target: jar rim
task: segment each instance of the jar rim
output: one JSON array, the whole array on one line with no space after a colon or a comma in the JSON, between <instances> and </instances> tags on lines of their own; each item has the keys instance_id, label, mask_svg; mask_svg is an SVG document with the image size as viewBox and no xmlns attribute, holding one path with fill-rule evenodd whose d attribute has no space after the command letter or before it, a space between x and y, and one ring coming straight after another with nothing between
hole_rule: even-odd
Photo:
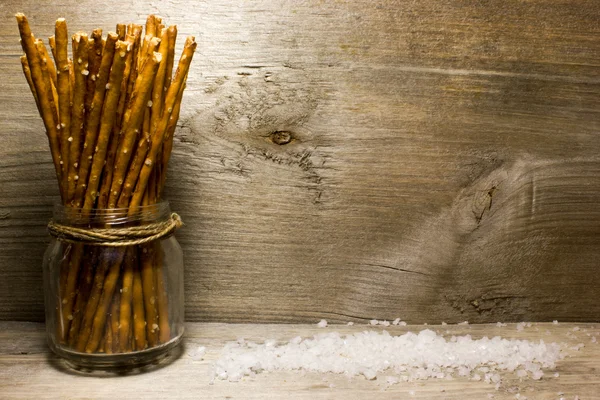
<instances>
[{"instance_id":1,"label":"jar rim","mask_svg":"<svg viewBox=\"0 0 600 400\"><path fill-rule=\"evenodd\" d=\"M129 208L110 208L102 209L94 208L90 210L70 206L59 203L55 204L53 210L53 217L54 221L65 224L74 225L94 225L98 224L111 225L121 225L139 221L154 222L169 218L171 213L169 202L165 200L152 204L139 206L133 211Z\"/></svg>"}]
</instances>

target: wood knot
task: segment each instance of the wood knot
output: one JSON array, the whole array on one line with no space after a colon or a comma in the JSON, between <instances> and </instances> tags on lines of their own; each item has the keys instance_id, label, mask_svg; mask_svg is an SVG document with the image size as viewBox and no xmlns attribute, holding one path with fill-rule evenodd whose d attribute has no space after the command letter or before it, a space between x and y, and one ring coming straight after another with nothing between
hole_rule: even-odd
<instances>
[{"instance_id":1,"label":"wood knot","mask_svg":"<svg viewBox=\"0 0 600 400\"><path fill-rule=\"evenodd\" d=\"M272 142L278 145L284 145L290 143L292 140L292 136L291 132L287 131L275 131L270 134L270 139L271 137Z\"/></svg>"}]
</instances>

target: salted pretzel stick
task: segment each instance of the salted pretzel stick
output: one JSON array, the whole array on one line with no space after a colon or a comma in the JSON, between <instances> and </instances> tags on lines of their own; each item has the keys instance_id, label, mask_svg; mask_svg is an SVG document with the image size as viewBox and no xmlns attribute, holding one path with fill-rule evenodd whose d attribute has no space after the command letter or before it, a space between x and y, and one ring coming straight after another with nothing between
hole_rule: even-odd
<instances>
[{"instance_id":1,"label":"salted pretzel stick","mask_svg":"<svg viewBox=\"0 0 600 400\"><path fill-rule=\"evenodd\" d=\"M108 204L109 208L115 208L118 197L120 194L135 140L139 131L139 127L144 114L144 110L148 102L155 74L162 57L159 53L154 53L152 57L147 58L137 79L130 103L130 107L126 113L129 117L126 124L117 156L113 176Z\"/></svg>"},{"instance_id":2,"label":"salted pretzel stick","mask_svg":"<svg viewBox=\"0 0 600 400\"><path fill-rule=\"evenodd\" d=\"M164 275L163 256L162 251L159 245L155 244L154 270L156 290L159 331L159 343L167 343L171 338L169 319L167 286L165 285Z\"/></svg>"},{"instance_id":3,"label":"salted pretzel stick","mask_svg":"<svg viewBox=\"0 0 600 400\"><path fill-rule=\"evenodd\" d=\"M184 90L186 86L187 78L187 74L181 87L173 109L171 117L168 122L162 150L161 167L161 173L159 177L158 192L159 199L162 195L166 181L166 173L172 150L173 144L174 134L180 114L180 109Z\"/></svg>"},{"instance_id":4,"label":"salted pretzel stick","mask_svg":"<svg viewBox=\"0 0 600 400\"><path fill-rule=\"evenodd\" d=\"M59 100L58 104L60 127L60 146L62 157L62 162L63 184L66 189L67 185L67 180L69 160L69 141L71 125L71 93L69 64L68 53L68 37L67 26L64 18L59 18L55 24L55 40L56 44L55 55L55 60L57 68L57 91Z\"/></svg>"},{"instance_id":5,"label":"salted pretzel stick","mask_svg":"<svg viewBox=\"0 0 600 400\"><path fill-rule=\"evenodd\" d=\"M126 25L124 24L120 24L120 23L116 25L116 32L118 36L118 40L125 41L126 37Z\"/></svg>"},{"instance_id":6,"label":"salted pretzel stick","mask_svg":"<svg viewBox=\"0 0 600 400\"><path fill-rule=\"evenodd\" d=\"M71 124L71 128L69 140L70 144L69 149L69 163L67 183L68 183L67 200L67 205L73 205L73 201L78 178L78 171L81 149L81 143L83 132L85 105L86 81L89 72L87 69L88 64L87 60L88 54L88 41L87 34L80 33L73 36L73 47L77 49L74 55L74 76L75 82L72 107Z\"/></svg>"},{"instance_id":7,"label":"salted pretzel stick","mask_svg":"<svg viewBox=\"0 0 600 400\"><path fill-rule=\"evenodd\" d=\"M41 115L41 110L39 101L31 74L31 73L28 61L26 55L22 55L20 58L24 75L25 75L26 79L31 91L35 101L37 107L39 111Z\"/></svg>"},{"instance_id":8,"label":"salted pretzel stick","mask_svg":"<svg viewBox=\"0 0 600 400\"><path fill-rule=\"evenodd\" d=\"M53 62L48 53L46 48L41 39L36 39L36 43L40 42L42 44L38 45L38 51L39 51L42 58L47 60L46 64L48 69L49 76L55 88L57 84L57 71ZM49 43L53 42L49 38ZM52 50L52 46L50 43L51 48Z\"/></svg>"},{"instance_id":9,"label":"salted pretzel stick","mask_svg":"<svg viewBox=\"0 0 600 400\"><path fill-rule=\"evenodd\" d=\"M172 113L177 97L179 91L187 74L197 44L194 37L190 36L186 40L181 58L178 65L174 80L168 90L165 99L165 112L158 125L154 129L151 140L151 147L145 160L138 179L135 190L131 199L129 207L129 211L131 214L135 213L140 204L150 176L156 157L164 138L169 119Z\"/></svg>"},{"instance_id":10,"label":"salted pretzel stick","mask_svg":"<svg viewBox=\"0 0 600 400\"><path fill-rule=\"evenodd\" d=\"M130 338L130 327L132 312L133 282L134 270L134 261L132 258L132 249L128 249L123 268L122 279L122 285L120 297L119 318L120 322L119 335L120 348L121 352L126 352Z\"/></svg>"},{"instance_id":11,"label":"salted pretzel stick","mask_svg":"<svg viewBox=\"0 0 600 400\"><path fill-rule=\"evenodd\" d=\"M144 54L143 58L151 56L155 52L159 52L166 62L165 54L159 51L159 46L161 42L161 36L154 36L149 41ZM151 94L149 104L148 102L148 107L145 112L143 124L143 133L142 137L149 137L151 129L151 120L152 104L153 94ZM155 81L153 85L153 92L156 85L156 76ZM164 61L159 65L159 71L164 62ZM158 76L158 70L157 73Z\"/></svg>"},{"instance_id":12,"label":"salted pretzel stick","mask_svg":"<svg viewBox=\"0 0 600 400\"><path fill-rule=\"evenodd\" d=\"M142 280L140 273L139 267L134 268L133 283L133 319L134 325L133 327L136 350L142 350L149 346L147 345L154 346L151 343L146 341L146 325L150 325L150 320L147 321L147 315L145 319L144 309L145 310L143 301ZM151 340L149 336L147 340Z\"/></svg>"},{"instance_id":13,"label":"salted pretzel stick","mask_svg":"<svg viewBox=\"0 0 600 400\"><path fill-rule=\"evenodd\" d=\"M83 257L84 245L80 243L73 244L73 246L68 265L68 270L66 283L60 292L61 298L61 329L58 333L61 342L66 342L70 328L71 321L73 318L73 307L77 291L77 283L81 261Z\"/></svg>"},{"instance_id":14,"label":"salted pretzel stick","mask_svg":"<svg viewBox=\"0 0 600 400\"><path fill-rule=\"evenodd\" d=\"M88 177L90 170L98 136L100 121L103 109L103 105L106 91L110 84L107 85L115 52L116 43L118 39L117 34L111 32L108 35L105 48L102 55L101 63L96 75L96 83L92 101L90 103L89 114L86 119L87 121L85 128L85 139L79 165L77 185L72 204L77 208L81 208L88 181ZM121 41L123 56L118 58L124 59L126 52L126 43ZM103 144L98 140L98 146ZM120 90L120 80L118 83Z\"/></svg>"},{"instance_id":15,"label":"salted pretzel stick","mask_svg":"<svg viewBox=\"0 0 600 400\"><path fill-rule=\"evenodd\" d=\"M168 53L166 65L165 82L165 92L170 87L172 79L173 71L175 50L177 33L177 26L173 25L167 28L168 40Z\"/></svg>"},{"instance_id":16,"label":"salted pretzel stick","mask_svg":"<svg viewBox=\"0 0 600 400\"><path fill-rule=\"evenodd\" d=\"M68 59L69 69L69 73L70 93L70 104L74 104L73 103L74 88L75 84L74 67L73 62L71 58Z\"/></svg>"},{"instance_id":17,"label":"salted pretzel stick","mask_svg":"<svg viewBox=\"0 0 600 400\"><path fill-rule=\"evenodd\" d=\"M68 342L71 347L75 345L81 324L86 304L87 303L94 277L94 267L96 256L94 258L89 262L82 262L80 268L82 269L77 286L77 293L74 307L71 313L71 322L69 330Z\"/></svg>"},{"instance_id":18,"label":"salted pretzel stick","mask_svg":"<svg viewBox=\"0 0 600 400\"><path fill-rule=\"evenodd\" d=\"M102 258L98 260L93 283L84 311L79 332L74 347L77 351L82 352L84 351L93 328L94 318L102 293L103 288L105 284L105 276L106 272L109 268L109 264L113 265L123 253L120 249L108 249ZM120 260L118 267L120 267Z\"/></svg>"},{"instance_id":19,"label":"salted pretzel stick","mask_svg":"<svg viewBox=\"0 0 600 400\"><path fill-rule=\"evenodd\" d=\"M51 89L44 79L41 65L41 61L27 19L23 13L17 13L16 17L21 38L21 44L28 61L32 79L34 84L40 105L42 119L48 136L51 153L58 181L62 183L62 174L59 136L54 119L54 110L47 100L49 91L51 94ZM61 197L66 194L61 186Z\"/></svg>"},{"instance_id":20,"label":"salted pretzel stick","mask_svg":"<svg viewBox=\"0 0 600 400\"><path fill-rule=\"evenodd\" d=\"M44 79L46 80L47 87L51 89L47 93L48 100L51 106L53 113L53 119L56 126L57 131L60 130L57 107L58 105L58 96L54 84L52 80L52 72L50 68L53 64L50 58L46 48L41 39L36 39L35 42L38 52L40 56L40 63L42 70Z\"/></svg>"},{"instance_id":21,"label":"salted pretzel stick","mask_svg":"<svg viewBox=\"0 0 600 400\"><path fill-rule=\"evenodd\" d=\"M116 353L120 351L120 325L119 316L120 304L120 300L121 294L118 286L111 305L111 313L110 318L112 338L112 352Z\"/></svg>"},{"instance_id":22,"label":"salted pretzel stick","mask_svg":"<svg viewBox=\"0 0 600 400\"><path fill-rule=\"evenodd\" d=\"M97 192L102 171L105 166L106 157L113 130L114 121L122 88L123 75L126 61L131 59L131 44L127 42L117 41L115 48L113 58L111 62L112 67L108 79L107 89L104 98L104 103L100 120L100 124L97 143L94 148L89 176L87 183L83 205L83 210L91 210L96 202ZM110 36L107 42L110 46L111 41ZM105 49L105 55L109 53L108 49ZM112 137L113 142L118 138ZM99 83L104 80L99 78Z\"/></svg>"},{"instance_id":23,"label":"salted pretzel stick","mask_svg":"<svg viewBox=\"0 0 600 400\"><path fill-rule=\"evenodd\" d=\"M158 24L156 19L157 17L153 14L152 14L147 17L145 28L145 34L147 35L149 34L153 36L153 37L156 36L156 29Z\"/></svg>"},{"instance_id":24,"label":"salted pretzel stick","mask_svg":"<svg viewBox=\"0 0 600 400\"><path fill-rule=\"evenodd\" d=\"M57 87L57 71L55 65L49 55L46 48L43 44L43 41L40 39L36 39L41 41L43 49L40 53L47 61L47 66L50 77L55 88ZM51 49L52 54L54 55L55 38L52 36L48 38L49 45ZM37 49L40 50L42 49Z\"/></svg>"},{"instance_id":25,"label":"salted pretzel stick","mask_svg":"<svg viewBox=\"0 0 600 400\"><path fill-rule=\"evenodd\" d=\"M106 334L105 336L106 329L106 327L103 332L105 333L102 335L99 347L97 350L98 353L103 353L105 352Z\"/></svg>"},{"instance_id":26,"label":"salted pretzel stick","mask_svg":"<svg viewBox=\"0 0 600 400\"><path fill-rule=\"evenodd\" d=\"M167 62L169 58L169 38L167 29L163 29L161 33L161 42L158 51L165 62L161 63L156 75L151 99L152 103L151 110L152 110L150 122L151 126L156 126L162 114L163 107L164 101L163 103L165 92L165 82L167 71Z\"/></svg>"},{"instance_id":27,"label":"salted pretzel stick","mask_svg":"<svg viewBox=\"0 0 600 400\"><path fill-rule=\"evenodd\" d=\"M91 36L88 40L88 69L89 73L86 85L85 108L86 114L90 112L92 103L94 100L96 85L97 75L100 69L103 56L104 43L102 36L102 29L97 28L93 30ZM113 48L116 41L116 38L113 42ZM112 53L111 58L112 60Z\"/></svg>"},{"instance_id":28,"label":"salted pretzel stick","mask_svg":"<svg viewBox=\"0 0 600 400\"><path fill-rule=\"evenodd\" d=\"M48 43L50 47L52 56L56 63L56 42L55 35L51 35L53 36L48 37ZM57 81L55 81L55 86L57 86Z\"/></svg>"},{"instance_id":29,"label":"salted pretzel stick","mask_svg":"<svg viewBox=\"0 0 600 400\"><path fill-rule=\"evenodd\" d=\"M113 352L113 340L112 325L109 320L106 324L105 333L105 337L103 341L104 343L104 347L102 347L102 343L100 346L102 350L103 349L106 354L112 354Z\"/></svg>"},{"instance_id":30,"label":"salted pretzel stick","mask_svg":"<svg viewBox=\"0 0 600 400\"><path fill-rule=\"evenodd\" d=\"M137 78L140 71L139 56L140 50L143 45L142 42L142 33L143 29L142 25L130 24L127 29L132 33L136 40L135 42L134 49L131 71L128 81L125 102L126 100L126 106L122 116L121 125L122 128L126 126L128 119L128 111L130 102L134 89Z\"/></svg>"}]
</instances>

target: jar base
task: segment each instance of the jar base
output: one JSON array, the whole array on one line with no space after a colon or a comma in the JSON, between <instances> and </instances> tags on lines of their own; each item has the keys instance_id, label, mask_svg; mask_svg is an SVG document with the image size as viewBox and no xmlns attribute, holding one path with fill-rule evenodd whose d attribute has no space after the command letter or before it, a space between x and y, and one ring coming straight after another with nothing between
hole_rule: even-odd
<instances>
[{"instance_id":1,"label":"jar base","mask_svg":"<svg viewBox=\"0 0 600 400\"><path fill-rule=\"evenodd\" d=\"M88 372L101 371L116 373L121 374L131 372L137 369L147 369L152 365L167 364L166 360L178 358L181 353L181 346L182 336L179 336L164 344L140 351L135 351L127 353L107 354L93 354L78 352L56 346L51 346L52 351L57 355L63 359L64 363L69 369L78 371L84 373Z\"/></svg>"}]
</instances>

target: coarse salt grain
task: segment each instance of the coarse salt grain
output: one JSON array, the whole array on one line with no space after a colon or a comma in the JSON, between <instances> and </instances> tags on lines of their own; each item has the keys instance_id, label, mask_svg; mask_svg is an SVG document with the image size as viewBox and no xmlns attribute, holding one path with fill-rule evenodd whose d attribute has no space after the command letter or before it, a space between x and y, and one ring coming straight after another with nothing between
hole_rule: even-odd
<instances>
[{"instance_id":1,"label":"coarse salt grain","mask_svg":"<svg viewBox=\"0 0 600 400\"><path fill-rule=\"evenodd\" d=\"M202 346L198 346L198 347L193 348L189 351L188 352L188 356L193 359L191 360L197 361L201 361L203 358L206 352L206 347Z\"/></svg>"},{"instance_id":2,"label":"coarse salt grain","mask_svg":"<svg viewBox=\"0 0 600 400\"><path fill-rule=\"evenodd\" d=\"M317 325L319 328L323 328L327 327L328 324L326 320L325 319L321 319L319 323L317 323Z\"/></svg>"}]
</instances>

